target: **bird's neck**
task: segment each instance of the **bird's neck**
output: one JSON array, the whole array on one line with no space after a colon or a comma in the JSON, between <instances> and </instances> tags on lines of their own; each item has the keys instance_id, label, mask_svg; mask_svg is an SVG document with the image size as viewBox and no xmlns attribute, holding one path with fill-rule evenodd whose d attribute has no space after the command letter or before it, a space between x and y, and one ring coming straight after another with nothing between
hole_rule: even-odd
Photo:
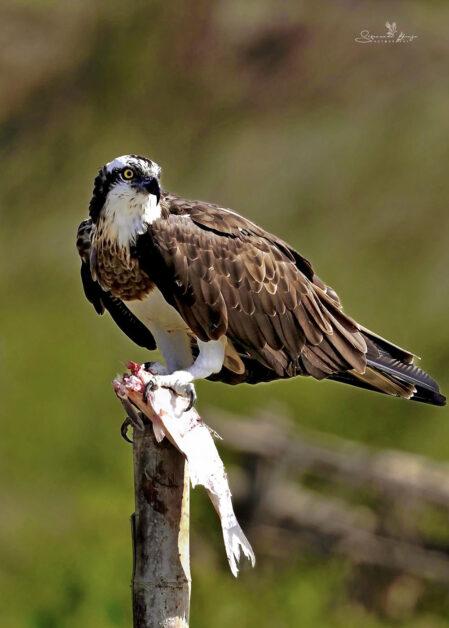
<instances>
[{"instance_id":1,"label":"bird's neck","mask_svg":"<svg viewBox=\"0 0 449 628\"><path fill-rule=\"evenodd\" d=\"M97 225L97 232L100 231L105 239L112 243L116 244L120 247L131 247L135 242L137 237L145 232L150 224L161 217L161 209L156 197L151 194L149 195L137 194L133 196L119 194L115 195L109 195L106 201Z\"/></svg>"}]
</instances>

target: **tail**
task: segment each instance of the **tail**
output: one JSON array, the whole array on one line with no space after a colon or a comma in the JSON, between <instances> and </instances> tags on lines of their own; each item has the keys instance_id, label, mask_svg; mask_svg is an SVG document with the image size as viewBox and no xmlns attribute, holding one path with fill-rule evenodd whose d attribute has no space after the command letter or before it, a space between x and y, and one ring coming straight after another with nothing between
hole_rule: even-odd
<instances>
[{"instance_id":1,"label":"tail","mask_svg":"<svg viewBox=\"0 0 449 628\"><path fill-rule=\"evenodd\" d=\"M356 386L390 395L439 406L445 406L446 398L441 394L437 382L425 372L413 364L414 355L396 346L368 330L360 328L367 343L367 370L362 374L352 371L331 375L329 379L346 383Z\"/></svg>"}]
</instances>

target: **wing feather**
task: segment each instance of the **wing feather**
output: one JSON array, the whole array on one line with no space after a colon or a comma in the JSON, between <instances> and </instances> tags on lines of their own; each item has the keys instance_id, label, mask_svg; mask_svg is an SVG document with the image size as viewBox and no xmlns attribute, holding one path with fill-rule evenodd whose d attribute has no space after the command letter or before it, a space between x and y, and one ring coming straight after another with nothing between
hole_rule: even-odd
<instances>
[{"instance_id":1,"label":"wing feather","mask_svg":"<svg viewBox=\"0 0 449 628\"><path fill-rule=\"evenodd\" d=\"M136 251L142 268L156 284L168 302L176 308L194 333L201 340L216 339L225 334L248 359L256 360L282 377L303 373L322 378L336 372L351 370L362 373L366 370L366 344L356 323L344 314L336 294L315 275L309 262L285 243L234 212L201 202L188 202L167 194L164 200L170 209L169 217L154 222L137 240Z\"/></svg>"}]
</instances>

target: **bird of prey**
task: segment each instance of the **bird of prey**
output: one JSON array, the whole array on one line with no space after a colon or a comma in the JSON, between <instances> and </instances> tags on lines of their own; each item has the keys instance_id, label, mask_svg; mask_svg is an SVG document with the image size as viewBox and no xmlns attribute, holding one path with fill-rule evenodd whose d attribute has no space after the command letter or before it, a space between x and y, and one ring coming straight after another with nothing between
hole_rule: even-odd
<instances>
[{"instance_id":1,"label":"bird of prey","mask_svg":"<svg viewBox=\"0 0 449 628\"><path fill-rule=\"evenodd\" d=\"M166 363L149 363L155 385L168 387L194 401L193 381L205 378L230 384L266 382L299 376L338 381L389 395L436 405L445 405L445 399L434 380L415 365L412 354L367 329L345 314L338 295L316 275L310 262L284 241L233 211L210 203L188 200L163 190L160 183L161 169L153 160L136 155L124 155L103 166L95 179L88 219L79 224L77 245L81 260L81 275L86 297L100 315L106 309L124 333L137 344L150 350L159 349Z\"/></svg>"}]
</instances>

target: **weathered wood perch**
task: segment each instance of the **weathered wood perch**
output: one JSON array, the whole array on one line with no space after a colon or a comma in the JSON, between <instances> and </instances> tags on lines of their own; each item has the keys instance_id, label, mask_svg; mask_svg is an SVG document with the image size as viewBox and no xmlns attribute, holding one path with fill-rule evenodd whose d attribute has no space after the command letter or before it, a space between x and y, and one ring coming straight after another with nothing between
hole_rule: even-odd
<instances>
[{"instance_id":1,"label":"weathered wood perch","mask_svg":"<svg viewBox=\"0 0 449 628\"><path fill-rule=\"evenodd\" d=\"M186 409L186 399L167 388L155 386L148 371L137 363L129 362L130 372L114 380L113 387L134 427L134 440L135 513L132 518L132 529L134 553L134 564L132 581L134 628L179 628L188 626L191 583L189 561L189 479L193 487L203 484L220 519L226 554L232 574L237 577L240 558L244 555L254 567L255 555L235 516L227 476L210 431L194 408ZM151 381L151 390L145 387Z\"/></svg>"},{"instance_id":2,"label":"weathered wood perch","mask_svg":"<svg viewBox=\"0 0 449 628\"><path fill-rule=\"evenodd\" d=\"M151 423L146 420L144 431L134 428L133 447L135 498L135 512L132 516L133 561L132 587L134 628L184 628L188 626L191 585L189 558L189 479L185 457L166 439L161 443L156 442Z\"/></svg>"}]
</instances>

